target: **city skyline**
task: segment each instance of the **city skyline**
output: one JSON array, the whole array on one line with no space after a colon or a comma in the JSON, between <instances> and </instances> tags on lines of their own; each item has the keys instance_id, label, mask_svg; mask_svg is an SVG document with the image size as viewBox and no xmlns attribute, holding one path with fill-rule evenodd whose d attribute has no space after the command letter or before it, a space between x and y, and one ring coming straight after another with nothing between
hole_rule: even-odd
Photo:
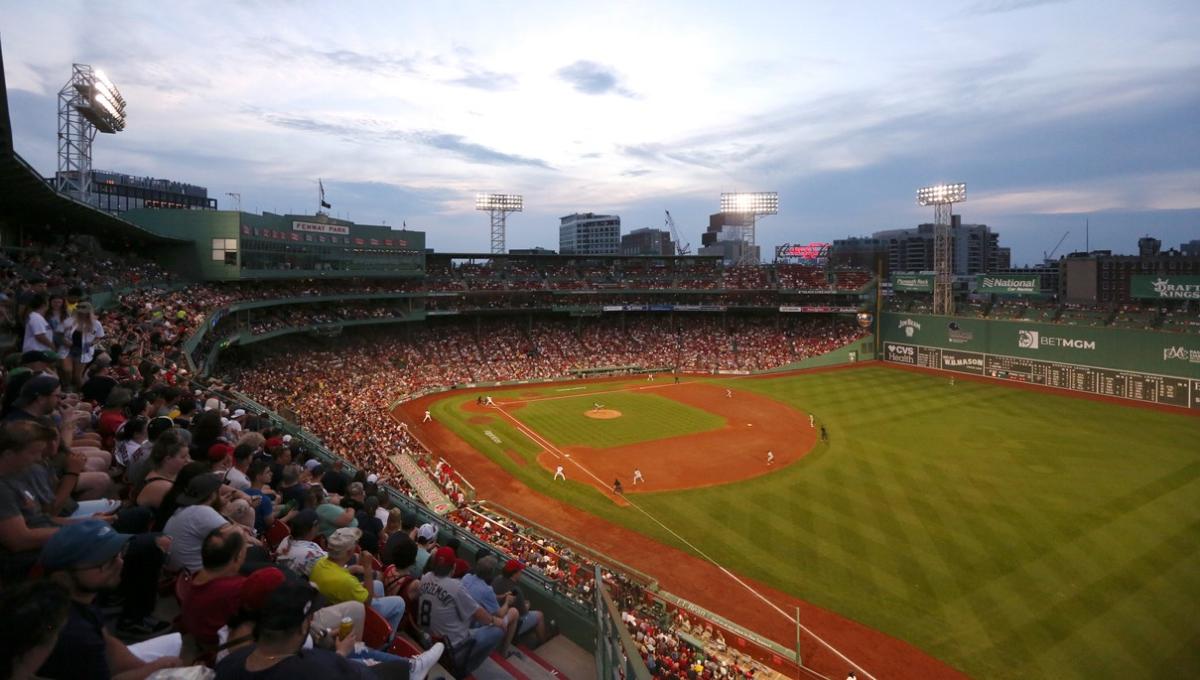
<instances>
[{"instance_id":1,"label":"city skyline","mask_svg":"<svg viewBox=\"0 0 1200 680\"><path fill-rule=\"evenodd\" d=\"M1192 37L1200 23L1200 7L1162 0L1132 7L1043 0L990 0L926 3L918 13L882 2L851 7L750 3L732 10L719 3L617 3L599 10L566 3L531 3L512 13L474 2L450 8L348 2L333 12L319 4L175 5L164 11L147 5L25 4L3 1L4 25L27 28L2 34L16 150L47 177L55 170L56 94L76 61L104 69L128 99L129 129L96 141L95 168L205 185L226 209L234 207L226 192L241 193L243 210L312 213L321 177L335 217L425 230L435 250L487 252L488 218L472 210L475 191L523 193L527 207L508 222L508 247L555 247L558 218L577 211L621 215L624 229L663 228L667 209L694 250L722 191L779 191L781 213L758 224L764 255L781 242L826 241L916 225L933 217L913 200L917 187L941 181L966 181L969 199L955 209L965 223L988 224L1013 251L1013 264L1033 264L1070 229L1060 253L1084 249L1084 222L1090 223L1091 248L1130 252L1145 233L1174 248L1200 234L1200 46Z\"/></svg>"}]
</instances>

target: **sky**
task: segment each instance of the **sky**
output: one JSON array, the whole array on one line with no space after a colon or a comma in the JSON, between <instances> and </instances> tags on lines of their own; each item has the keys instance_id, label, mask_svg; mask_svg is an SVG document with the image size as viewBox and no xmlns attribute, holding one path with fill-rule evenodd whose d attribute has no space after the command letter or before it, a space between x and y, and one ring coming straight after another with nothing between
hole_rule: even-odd
<instances>
[{"instance_id":1,"label":"sky","mask_svg":"<svg viewBox=\"0 0 1200 680\"><path fill-rule=\"evenodd\" d=\"M558 217L579 211L621 215L623 231L662 226L668 209L693 253L723 191L778 191L780 214L760 219L757 238L767 254L777 244L824 241L932 221L932 209L915 205L916 188L941 182L967 182L967 200L954 208L966 222L993 226L1018 265L1037 262L1069 231L1060 253L1085 247L1134 252L1139 235L1156 235L1169 247L1200 236L1200 2L1193 0L965 0L958 2L825 1L455 2L37 2L0 0L0 27L16 151L47 177L56 169L57 94L77 61L102 69L127 99L128 129L95 140L94 168L200 184L228 210L239 192L243 211L313 213L321 178L335 218L425 230L429 246L439 251L487 252L489 216L473 210L477 191L523 194L526 209L508 217L507 246L557 248Z\"/></svg>"}]
</instances>

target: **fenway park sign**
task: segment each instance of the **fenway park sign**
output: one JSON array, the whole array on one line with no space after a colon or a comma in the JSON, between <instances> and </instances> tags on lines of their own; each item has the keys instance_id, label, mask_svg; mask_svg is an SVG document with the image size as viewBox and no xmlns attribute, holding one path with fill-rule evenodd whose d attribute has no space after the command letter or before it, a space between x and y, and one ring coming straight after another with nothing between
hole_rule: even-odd
<instances>
[{"instance_id":1,"label":"fenway park sign","mask_svg":"<svg viewBox=\"0 0 1200 680\"><path fill-rule=\"evenodd\" d=\"M325 234L341 235L345 236L350 234L350 230L349 226L298 221L294 221L292 225L293 231L312 233Z\"/></svg>"}]
</instances>

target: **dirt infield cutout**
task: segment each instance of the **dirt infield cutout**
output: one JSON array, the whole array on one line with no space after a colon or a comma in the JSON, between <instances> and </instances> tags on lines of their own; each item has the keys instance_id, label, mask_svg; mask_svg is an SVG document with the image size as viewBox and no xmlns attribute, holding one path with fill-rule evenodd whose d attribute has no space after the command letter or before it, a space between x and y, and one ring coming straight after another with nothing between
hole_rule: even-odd
<instances>
[{"instance_id":1,"label":"dirt infield cutout","mask_svg":"<svg viewBox=\"0 0 1200 680\"><path fill-rule=\"evenodd\" d=\"M620 411L612 409L596 409L585 411L585 415L590 418L604 420L619 418L623 415Z\"/></svg>"}]
</instances>

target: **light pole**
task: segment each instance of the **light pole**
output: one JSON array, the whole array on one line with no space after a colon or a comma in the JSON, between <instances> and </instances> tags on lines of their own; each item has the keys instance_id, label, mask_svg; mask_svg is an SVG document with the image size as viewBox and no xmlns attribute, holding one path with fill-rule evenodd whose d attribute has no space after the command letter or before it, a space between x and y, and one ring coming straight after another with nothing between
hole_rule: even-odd
<instances>
[{"instance_id":1,"label":"light pole","mask_svg":"<svg viewBox=\"0 0 1200 680\"><path fill-rule=\"evenodd\" d=\"M747 260L752 247L756 244L756 224L758 216L773 215L778 214L779 200L777 192L730 192L720 194L720 211L725 214L734 214L742 216L747 224L741 227L744 242L750 247L744 249L739 265Z\"/></svg>"},{"instance_id":2,"label":"light pole","mask_svg":"<svg viewBox=\"0 0 1200 680\"><path fill-rule=\"evenodd\" d=\"M484 211L490 213L491 231L491 254L501 254L505 253L506 225L507 213L523 211L523 199L522 195L494 193L478 193L476 197L475 210Z\"/></svg>"},{"instance_id":3,"label":"light pole","mask_svg":"<svg viewBox=\"0 0 1200 680\"><path fill-rule=\"evenodd\" d=\"M923 206L933 205L935 209L934 232L934 262L935 280L933 305L935 314L950 315L954 313L952 258L952 239L951 230L952 204L966 201L966 183L932 185L917 190L917 203Z\"/></svg>"}]
</instances>

